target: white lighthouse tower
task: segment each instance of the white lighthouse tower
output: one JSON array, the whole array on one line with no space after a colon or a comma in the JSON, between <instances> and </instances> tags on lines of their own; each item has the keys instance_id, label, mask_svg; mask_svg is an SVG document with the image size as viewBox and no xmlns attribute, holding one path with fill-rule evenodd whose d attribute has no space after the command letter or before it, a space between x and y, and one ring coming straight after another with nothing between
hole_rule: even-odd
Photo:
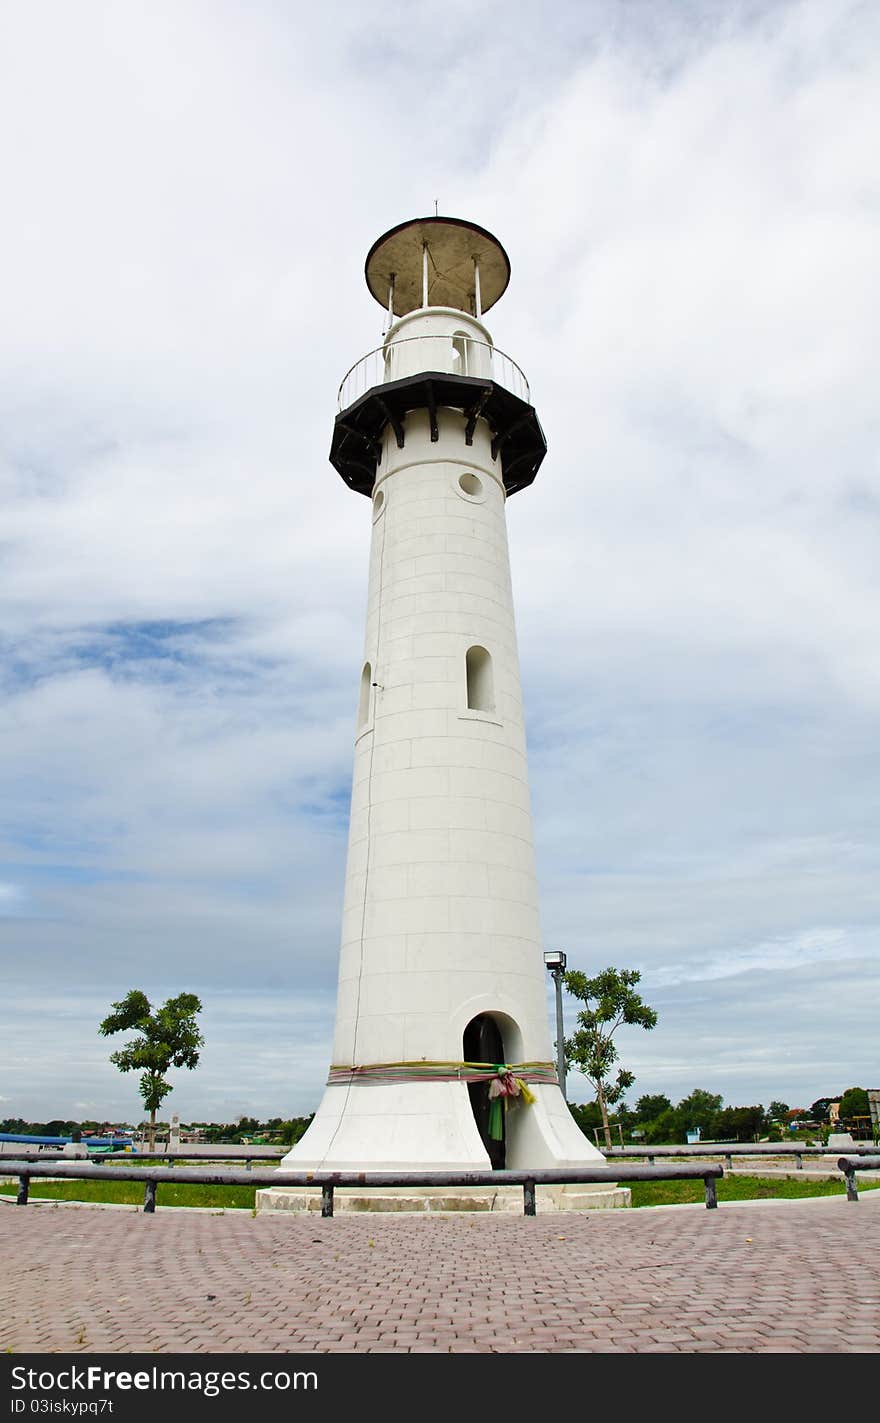
<instances>
[{"instance_id":1,"label":"white lighthouse tower","mask_svg":"<svg viewBox=\"0 0 880 1423\"><path fill-rule=\"evenodd\" d=\"M547 449L520 367L496 349L482 318L508 287L509 261L498 240L477 225L444 216L404 222L377 240L366 259L367 288L389 313L385 344L353 366L342 383L330 459L349 487L370 501L371 545L367 617L354 743L354 773L333 1059L325 1092L312 1125L281 1165L296 1170L448 1170L569 1167L603 1161L575 1125L558 1083L549 1031L538 910L522 704L505 522L506 498L532 483ZM555 1188L556 1205L626 1204L629 1192L597 1187Z\"/></svg>"}]
</instances>

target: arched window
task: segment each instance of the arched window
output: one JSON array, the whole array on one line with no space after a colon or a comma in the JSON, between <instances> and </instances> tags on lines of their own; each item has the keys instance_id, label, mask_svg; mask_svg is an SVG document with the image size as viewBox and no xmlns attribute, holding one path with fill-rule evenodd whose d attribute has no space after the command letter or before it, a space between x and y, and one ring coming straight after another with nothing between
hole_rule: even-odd
<instances>
[{"instance_id":1,"label":"arched window","mask_svg":"<svg viewBox=\"0 0 880 1423\"><path fill-rule=\"evenodd\" d=\"M452 340L453 352L452 374L464 376L469 375L469 353L470 343L467 334L459 331L453 334Z\"/></svg>"},{"instance_id":2,"label":"arched window","mask_svg":"<svg viewBox=\"0 0 880 1423\"><path fill-rule=\"evenodd\" d=\"M491 656L485 648L473 645L466 654L467 709L490 712L495 710L494 682L492 660Z\"/></svg>"},{"instance_id":3,"label":"arched window","mask_svg":"<svg viewBox=\"0 0 880 1423\"><path fill-rule=\"evenodd\" d=\"M372 682L372 671L370 662L365 662L361 677L358 716L358 728L361 729L369 723L370 717Z\"/></svg>"}]
</instances>

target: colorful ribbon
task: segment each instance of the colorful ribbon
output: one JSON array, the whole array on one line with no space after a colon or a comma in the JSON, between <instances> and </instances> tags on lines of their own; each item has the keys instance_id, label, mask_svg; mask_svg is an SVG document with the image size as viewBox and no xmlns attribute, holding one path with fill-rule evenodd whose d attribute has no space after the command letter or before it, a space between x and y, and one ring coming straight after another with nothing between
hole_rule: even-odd
<instances>
[{"instance_id":1,"label":"colorful ribbon","mask_svg":"<svg viewBox=\"0 0 880 1423\"><path fill-rule=\"evenodd\" d=\"M503 1116L509 1105L520 1102L530 1106L536 1099L528 1084L558 1085L558 1076L554 1064L546 1062L528 1062L511 1065L499 1063L409 1061L351 1066L331 1065L327 1085L348 1085L362 1083L404 1083L434 1081L488 1082L490 1102L488 1128L490 1138L500 1141L503 1137Z\"/></svg>"},{"instance_id":2,"label":"colorful ribbon","mask_svg":"<svg viewBox=\"0 0 880 1423\"><path fill-rule=\"evenodd\" d=\"M509 1105L521 1097L524 1104L531 1105L536 1099L524 1080L503 1064L497 1064L496 1075L490 1082L488 1094L490 1101L488 1128L490 1139L503 1140L503 1113Z\"/></svg>"}]
</instances>

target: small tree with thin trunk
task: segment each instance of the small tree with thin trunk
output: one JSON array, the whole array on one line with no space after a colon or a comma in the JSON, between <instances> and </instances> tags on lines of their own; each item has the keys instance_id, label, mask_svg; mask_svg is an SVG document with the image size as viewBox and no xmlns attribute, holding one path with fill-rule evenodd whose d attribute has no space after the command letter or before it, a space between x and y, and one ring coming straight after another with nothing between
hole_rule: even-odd
<instances>
[{"instance_id":1,"label":"small tree with thin trunk","mask_svg":"<svg viewBox=\"0 0 880 1423\"><path fill-rule=\"evenodd\" d=\"M135 1029L140 1036L109 1056L110 1060L123 1072L141 1070L139 1089L145 1106L150 1113L149 1150L154 1151L156 1113L165 1097L172 1091L172 1085L164 1079L171 1067L195 1068L199 1060L199 1049L204 1041L195 1020L202 1007L200 999L196 995L184 993L168 1000L155 1012L143 991L132 989L123 1001L111 1004L113 1011L100 1024L100 1033L105 1036Z\"/></svg>"},{"instance_id":2,"label":"small tree with thin trunk","mask_svg":"<svg viewBox=\"0 0 880 1423\"><path fill-rule=\"evenodd\" d=\"M594 1088L601 1113L606 1146L610 1148L612 1144L607 1108L616 1104L635 1079L631 1071L621 1068L612 1080L612 1070L619 1057L612 1037L622 1025L636 1025L650 1031L657 1023L657 1012L643 1002L635 988L641 976L637 970L619 970L609 967L591 979L577 969L564 973L563 982L567 992L585 1004L577 1016L578 1029L565 1043L566 1058L581 1070Z\"/></svg>"}]
</instances>

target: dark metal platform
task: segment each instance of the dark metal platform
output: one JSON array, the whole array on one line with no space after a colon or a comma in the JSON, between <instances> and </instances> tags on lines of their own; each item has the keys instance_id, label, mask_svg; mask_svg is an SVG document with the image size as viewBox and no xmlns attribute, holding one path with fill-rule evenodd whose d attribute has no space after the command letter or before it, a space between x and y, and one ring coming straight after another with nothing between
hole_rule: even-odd
<instances>
[{"instance_id":1,"label":"dark metal platform","mask_svg":"<svg viewBox=\"0 0 880 1423\"><path fill-rule=\"evenodd\" d=\"M430 371L374 386L336 417L329 460L350 488L371 498L385 427L391 425L399 448L405 447L407 413L416 409L429 411L432 441L438 440L437 409L450 408L461 411L463 444L471 446L477 419L485 419L492 433L492 458L500 460L504 486L509 496L532 483L548 447L534 407L494 381Z\"/></svg>"}]
</instances>

